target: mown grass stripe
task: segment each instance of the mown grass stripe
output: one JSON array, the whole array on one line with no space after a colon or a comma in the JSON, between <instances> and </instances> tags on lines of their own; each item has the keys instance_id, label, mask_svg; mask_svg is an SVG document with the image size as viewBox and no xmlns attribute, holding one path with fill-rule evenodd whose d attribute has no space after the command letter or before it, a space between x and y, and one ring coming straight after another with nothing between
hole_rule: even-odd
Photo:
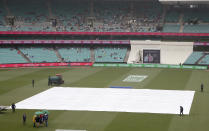
<instances>
[{"instance_id":1,"label":"mown grass stripe","mask_svg":"<svg viewBox=\"0 0 209 131\"><path fill-rule=\"evenodd\" d=\"M131 68L122 68L124 69L116 68L103 68L102 70L88 76L83 78L78 81L71 84L70 85L70 86L75 87L103 87L107 85L116 79L124 74L125 74L131 70Z\"/></svg>"},{"instance_id":2,"label":"mown grass stripe","mask_svg":"<svg viewBox=\"0 0 209 131\"><path fill-rule=\"evenodd\" d=\"M48 81L48 76L51 75L56 75L54 74L59 73L67 71L69 69L39 69L39 70L21 75L21 74L13 78L2 81L0 81L0 94L3 94L15 89L18 88L28 85L31 85L33 79L34 79L36 83L37 82L43 79L47 79ZM25 70L26 72L28 71L26 70ZM16 73L15 70L14 73ZM24 73L24 70L23 71ZM46 82L47 84L47 81Z\"/></svg>"},{"instance_id":3,"label":"mown grass stripe","mask_svg":"<svg viewBox=\"0 0 209 131\"><path fill-rule=\"evenodd\" d=\"M184 89L186 85L190 78L192 71L193 70L187 70L171 69L167 69L163 70L156 76L155 77L151 82L144 87L144 88L153 89L159 89L176 90L180 90Z\"/></svg>"}]
</instances>

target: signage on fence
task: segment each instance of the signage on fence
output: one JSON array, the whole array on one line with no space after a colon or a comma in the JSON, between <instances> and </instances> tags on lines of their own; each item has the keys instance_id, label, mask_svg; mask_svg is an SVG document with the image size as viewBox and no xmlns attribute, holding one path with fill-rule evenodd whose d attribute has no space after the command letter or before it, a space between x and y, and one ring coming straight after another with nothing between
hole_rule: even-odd
<instances>
[{"instance_id":1,"label":"signage on fence","mask_svg":"<svg viewBox=\"0 0 209 131\"><path fill-rule=\"evenodd\" d=\"M11 68L26 67L45 67L60 66L91 66L94 64L91 62L85 62L81 63L77 62L79 63L30 63L16 64L0 64L0 68Z\"/></svg>"},{"instance_id":2,"label":"signage on fence","mask_svg":"<svg viewBox=\"0 0 209 131\"><path fill-rule=\"evenodd\" d=\"M178 65L170 65L164 64L166 65L162 64L93 64L94 67L141 67L156 68L177 68L182 69L180 68L185 69L207 69L207 66L201 66L185 65L182 66Z\"/></svg>"}]
</instances>

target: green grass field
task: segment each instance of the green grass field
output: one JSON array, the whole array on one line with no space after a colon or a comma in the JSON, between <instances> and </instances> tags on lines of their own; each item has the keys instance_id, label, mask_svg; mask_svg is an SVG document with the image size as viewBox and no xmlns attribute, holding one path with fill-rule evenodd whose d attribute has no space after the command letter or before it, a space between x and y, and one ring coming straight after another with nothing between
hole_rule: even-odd
<instances>
[{"instance_id":1,"label":"green grass field","mask_svg":"<svg viewBox=\"0 0 209 131\"><path fill-rule=\"evenodd\" d=\"M38 93L48 89L48 76L58 73L63 75L65 82L62 86L71 87L84 87L107 88L110 86L131 86L134 88L143 89L157 89L180 90L195 90L196 92L189 116L180 117L177 115L154 114L107 112L74 111L50 111L49 120L49 126L45 127L33 128L32 116L36 110L17 110L14 114L10 110L0 113L0 131L31 131L35 130L42 131L55 131L55 129L80 129L91 131L207 131L209 127L209 72L202 70L165 69L145 68L121 68L99 67L97 68L89 67L81 68L37 68L15 69L0 69L0 105L9 105L14 102L18 102ZM140 83L136 83L122 82L128 75L147 75L148 77ZM27 120L26 125L22 125L22 114L27 113ZM200 92L200 84L203 83L205 88L203 93ZM31 82L33 78L35 81L35 88L32 88Z\"/></svg>"}]
</instances>

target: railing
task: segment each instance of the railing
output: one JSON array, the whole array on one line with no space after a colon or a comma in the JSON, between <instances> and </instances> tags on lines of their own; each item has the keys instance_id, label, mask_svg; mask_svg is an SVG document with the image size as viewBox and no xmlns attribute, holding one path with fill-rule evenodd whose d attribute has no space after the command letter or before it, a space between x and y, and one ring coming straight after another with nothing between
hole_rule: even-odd
<instances>
[{"instance_id":1,"label":"railing","mask_svg":"<svg viewBox=\"0 0 209 131\"><path fill-rule=\"evenodd\" d=\"M130 41L128 40L0 40L0 44L130 44Z\"/></svg>"},{"instance_id":2,"label":"railing","mask_svg":"<svg viewBox=\"0 0 209 131\"><path fill-rule=\"evenodd\" d=\"M157 32L46 32L30 31L0 31L0 35L99 35L103 36L101 35L118 36L209 36L209 33L173 33Z\"/></svg>"},{"instance_id":3,"label":"railing","mask_svg":"<svg viewBox=\"0 0 209 131\"><path fill-rule=\"evenodd\" d=\"M207 42L195 42L194 45L197 46L209 46L209 43Z\"/></svg>"}]
</instances>

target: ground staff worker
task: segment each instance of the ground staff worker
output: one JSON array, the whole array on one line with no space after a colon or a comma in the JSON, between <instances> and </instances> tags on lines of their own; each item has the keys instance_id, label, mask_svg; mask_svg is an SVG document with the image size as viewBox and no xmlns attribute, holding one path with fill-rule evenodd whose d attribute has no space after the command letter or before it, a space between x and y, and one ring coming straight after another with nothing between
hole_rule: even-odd
<instances>
[{"instance_id":1,"label":"ground staff worker","mask_svg":"<svg viewBox=\"0 0 209 131\"><path fill-rule=\"evenodd\" d=\"M183 108L184 107L180 106L180 116L183 116Z\"/></svg>"},{"instance_id":2,"label":"ground staff worker","mask_svg":"<svg viewBox=\"0 0 209 131\"><path fill-rule=\"evenodd\" d=\"M205 85L201 84L201 92L203 92L204 86Z\"/></svg>"},{"instance_id":3,"label":"ground staff worker","mask_svg":"<svg viewBox=\"0 0 209 131\"><path fill-rule=\"evenodd\" d=\"M13 112L15 112L15 109L16 107L14 103L12 103L11 107Z\"/></svg>"},{"instance_id":4,"label":"ground staff worker","mask_svg":"<svg viewBox=\"0 0 209 131\"><path fill-rule=\"evenodd\" d=\"M35 81L33 79L32 81L32 86L34 89L34 85Z\"/></svg>"},{"instance_id":5,"label":"ground staff worker","mask_svg":"<svg viewBox=\"0 0 209 131\"><path fill-rule=\"evenodd\" d=\"M33 119L33 127L35 127L36 119L36 115L34 115L32 121Z\"/></svg>"},{"instance_id":6,"label":"ground staff worker","mask_svg":"<svg viewBox=\"0 0 209 131\"><path fill-rule=\"evenodd\" d=\"M24 113L23 116L23 124L27 123L26 122L26 113Z\"/></svg>"}]
</instances>

